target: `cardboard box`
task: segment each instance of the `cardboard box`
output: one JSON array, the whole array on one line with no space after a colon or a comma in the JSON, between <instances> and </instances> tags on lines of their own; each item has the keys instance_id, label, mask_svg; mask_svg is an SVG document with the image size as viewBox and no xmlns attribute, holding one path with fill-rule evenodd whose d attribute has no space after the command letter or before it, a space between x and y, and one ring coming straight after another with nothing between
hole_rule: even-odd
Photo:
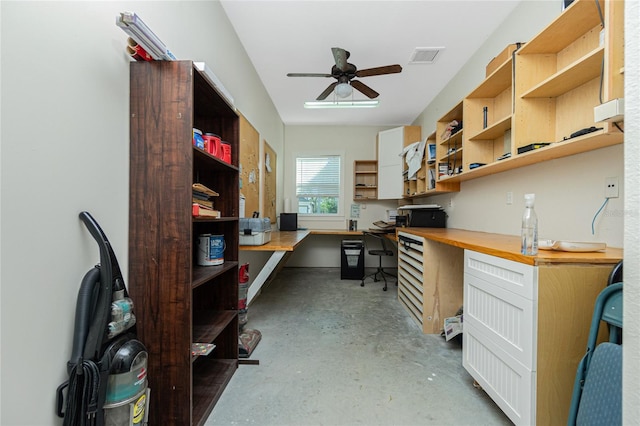
<instances>
[{"instance_id":1,"label":"cardboard box","mask_svg":"<svg viewBox=\"0 0 640 426\"><path fill-rule=\"evenodd\" d=\"M510 44L504 49L495 57L490 61L486 67L486 75L487 77L495 71L501 65L509 59L513 53L515 51L525 44L524 42L518 42L516 43Z\"/></svg>"}]
</instances>

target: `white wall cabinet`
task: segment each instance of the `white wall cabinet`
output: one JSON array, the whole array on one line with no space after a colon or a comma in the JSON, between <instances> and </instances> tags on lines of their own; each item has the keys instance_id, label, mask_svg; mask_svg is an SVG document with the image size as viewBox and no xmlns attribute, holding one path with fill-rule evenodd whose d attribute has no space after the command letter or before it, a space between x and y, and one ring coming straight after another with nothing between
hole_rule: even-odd
<instances>
[{"instance_id":1,"label":"white wall cabinet","mask_svg":"<svg viewBox=\"0 0 640 426\"><path fill-rule=\"evenodd\" d=\"M586 350L586 340L595 298L606 283L612 265L594 264L543 264L533 266L469 250L464 250L464 311L463 366L516 425L535 425L566 424L577 363Z\"/></svg>"},{"instance_id":2,"label":"white wall cabinet","mask_svg":"<svg viewBox=\"0 0 640 426\"><path fill-rule=\"evenodd\" d=\"M421 126L404 126L379 132L377 143L378 175L378 199L401 199L403 196L404 183L402 174L403 170L403 159L401 155L404 147L414 142L420 141L421 137Z\"/></svg>"}]
</instances>

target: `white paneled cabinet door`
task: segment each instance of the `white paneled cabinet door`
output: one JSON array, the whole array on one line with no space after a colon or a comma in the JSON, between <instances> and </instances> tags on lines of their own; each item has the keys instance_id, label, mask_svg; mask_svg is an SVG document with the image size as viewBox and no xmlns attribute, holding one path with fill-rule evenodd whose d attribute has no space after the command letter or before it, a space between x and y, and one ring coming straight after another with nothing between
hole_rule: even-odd
<instances>
[{"instance_id":1,"label":"white paneled cabinet door","mask_svg":"<svg viewBox=\"0 0 640 426\"><path fill-rule=\"evenodd\" d=\"M463 366L516 425L535 425L536 342L537 328L535 319L537 306L537 267L532 266L472 251L464 250L464 311Z\"/></svg>"},{"instance_id":2,"label":"white paneled cabinet door","mask_svg":"<svg viewBox=\"0 0 640 426\"><path fill-rule=\"evenodd\" d=\"M400 127L383 131L378 133L378 199L401 199L403 194L402 163L402 159L401 154L403 149L404 131L404 127Z\"/></svg>"}]
</instances>

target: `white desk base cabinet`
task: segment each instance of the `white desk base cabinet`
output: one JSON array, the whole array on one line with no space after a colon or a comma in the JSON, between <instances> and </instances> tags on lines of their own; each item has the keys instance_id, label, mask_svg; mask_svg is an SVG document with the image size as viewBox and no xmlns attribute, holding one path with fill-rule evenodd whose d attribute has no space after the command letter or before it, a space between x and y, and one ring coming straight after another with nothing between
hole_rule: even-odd
<instances>
[{"instance_id":1,"label":"white desk base cabinet","mask_svg":"<svg viewBox=\"0 0 640 426\"><path fill-rule=\"evenodd\" d=\"M600 264L545 264L533 266L469 250L464 250L464 311L463 366L516 425L566 424L576 368L586 349L586 339L596 296L606 284L612 266Z\"/></svg>"}]
</instances>

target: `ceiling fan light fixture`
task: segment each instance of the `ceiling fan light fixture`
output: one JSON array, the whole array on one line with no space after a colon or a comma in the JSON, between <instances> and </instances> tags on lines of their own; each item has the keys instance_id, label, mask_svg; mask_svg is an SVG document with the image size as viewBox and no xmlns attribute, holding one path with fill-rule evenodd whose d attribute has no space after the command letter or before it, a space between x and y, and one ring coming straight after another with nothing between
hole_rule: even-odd
<instances>
[{"instance_id":1,"label":"ceiling fan light fixture","mask_svg":"<svg viewBox=\"0 0 640 426\"><path fill-rule=\"evenodd\" d=\"M350 84L348 83L340 83L334 88L336 95L340 98L345 98L351 95L352 93L352 88Z\"/></svg>"},{"instance_id":2,"label":"ceiling fan light fixture","mask_svg":"<svg viewBox=\"0 0 640 426\"><path fill-rule=\"evenodd\" d=\"M335 108L374 108L378 106L379 102L378 100L345 100L343 101L337 100L333 101L308 101L304 103L304 107L310 109Z\"/></svg>"}]
</instances>

